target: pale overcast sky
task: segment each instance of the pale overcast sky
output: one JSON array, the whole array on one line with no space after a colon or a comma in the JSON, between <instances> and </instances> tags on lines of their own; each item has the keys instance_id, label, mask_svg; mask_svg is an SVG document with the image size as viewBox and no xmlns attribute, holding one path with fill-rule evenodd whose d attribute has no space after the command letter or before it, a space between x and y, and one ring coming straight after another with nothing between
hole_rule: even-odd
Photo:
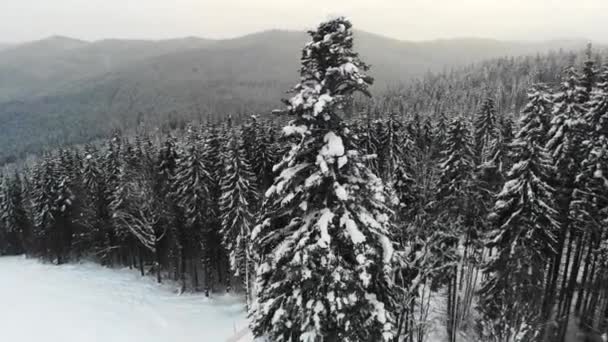
<instances>
[{"instance_id":1,"label":"pale overcast sky","mask_svg":"<svg viewBox=\"0 0 608 342\"><path fill-rule=\"evenodd\" d=\"M503 39L542 39L585 38L608 43L608 0L309 0L305 1L291 0L0 0L0 41L11 42L37 39L57 34L89 40L105 38L148 38L157 39L188 36L219 38L232 37L272 28L300 30L313 27L320 21L334 15L345 15L351 18L356 28L405 40L423 40L460 37L481 37Z\"/></svg>"}]
</instances>

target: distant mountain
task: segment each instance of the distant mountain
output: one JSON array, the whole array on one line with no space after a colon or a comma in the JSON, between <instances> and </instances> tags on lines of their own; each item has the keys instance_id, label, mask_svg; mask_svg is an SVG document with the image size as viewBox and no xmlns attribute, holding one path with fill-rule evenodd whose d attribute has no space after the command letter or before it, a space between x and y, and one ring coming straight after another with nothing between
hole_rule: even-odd
<instances>
[{"instance_id":1,"label":"distant mountain","mask_svg":"<svg viewBox=\"0 0 608 342\"><path fill-rule=\"evenodd\" d=\"M158 125L164 122L188 119L215 119L230 114L237 116L255 112L266 112L280 105L279 100L297 80L301 49L308 38L305 32L271 30L227 40L192 38L155 41L135 40L107 40L91 42L57 36L0 50L0 147L0 160L7 155L37 150L42 146L84 141L118 127L128 128L143 123ZM355 35L356 49L372 67L370 74L376 78L375 92L380 92L389 84L406 82L430 72L471 63L494 57L528 55L561 49L578 50L585 46L585 40L530 43L501 41L486 39L465 39L407 42L359 31Z\"/></svg>"},{"instance_id":2,"label":"distant mountain","mask_svg":"<svg viewBox=\"0 0 608 342\"><path fill-rule=\"evenodd\" d=\"M71 81L97 77L130 63L165 54L201 47L208 45L211 41L197 38L190 38L160 41L114 40L105 40L93 42L87 42L66 37L54 36L49 38L8 48L0 52L0 101L28 98L53 90L60 90L62 86Z\"/></svg>"}]
</instances>

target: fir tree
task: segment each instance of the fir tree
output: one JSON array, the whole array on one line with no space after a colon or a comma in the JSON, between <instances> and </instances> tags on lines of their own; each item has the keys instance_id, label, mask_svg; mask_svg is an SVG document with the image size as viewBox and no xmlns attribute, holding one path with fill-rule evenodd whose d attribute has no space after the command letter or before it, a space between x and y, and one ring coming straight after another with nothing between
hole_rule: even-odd
<instances>
[{"instance_id":1,"label":"fir tree","mask_svg":"<svg viewBox=\"0 0 608 342\"><path fill-rule=\"evenodd\" d=\"M195 131L190 127L186 144L178 159L173 184L173 198L175 198L185 219L185 241L189 242L184 246L188 254L194 256L201 250L208 241L204 239L204 233L209 230L206 213L208 212L210 204L209 183L210 173L208 167L207 161L204 157L200 139ZM203 261L207 263L208 256L205 256ZM208 291L210 286L207 282L206 290ZM199 286L195 282L195 287Z\"/></svg>"},{"instance_id":2,"label":"fir tree","mask_svg":"<svg viewBox=\"0 0 608 342\"><path fill-rule=\"evenodd\" d=\"M118 230L112 217L112 202L116 200L115 195L118 188L121 174L121 159L123 146L119 135L115 132L107 144L104 153L101 153L99 164L100 173L99 188L99 194L92 199L97 202L97 211L103 235L105 240L103 244L107 247L106 259L110 264L116 256L116 248L119 244L118 236ZM89 174L85 173L85 186L92 186L96 181L90 177L95 177L95 174ZM93 159L88 161L95 161Z\"/></svg>"},{"instance_id":3,"label":"fir tree","mask_svg":"<svg viewBox=\"0 0 608 342\"><path fill-rule=\"evenodd\" d=\"M312 41L305 46L302 56L301 81L293 91L297 94L288 101L288 112L297 117L283 131L295 141L290 152L277 167L280 172L273 185L268 189L260 226L256 226L252 236L259 258L256 302L251 313L253 334L275 341L386 341L393 338L393 287L391 278L393 253L389 212L385 203L386 194L381 181L364 165L364 159L353 147L351 134L340 119L338 110L344 98L358 90L368 95L367 88L372 80L363 74L367 67L352 50L352 29L349 20L341 18L321 24L316 31L311 31Z\"/></svg>"},{"instance_id":4,"label":"fir tree","mask_svg":"<svg viewBox=\"0 0 608 342\"><path fill-rule=\"evenodd\" d=\"M589 105L589 110L584 118L589 131L583 144L586 156L582 161L580 171L576 179L576 184L570 208L570 213L578 229L588 232L588 240L584 243L589 246L585 259L585 264L581 280L582 285L577 295L576 310L579 314L582 309L583 317L581 324L590 324L589 312L594 311L595 307L591 300L592 292L597 292L593 287L596 282L594 267L597 263L597 252L601 247L602 239L608 237L608 232L605 228L608 221L607 211L608 203L608 164L608 67L605 67L598 78L598 86L592 94Z\"/></svg>"},{"instance_id":5,"label":"fir tree","mask_svg":"<svg viewBox=\"0 0 608 342\"><path fill-rule=\"evenodd\" d=\"M379 151L380 149L379 144L379 138L377 134L371 112L368 112L365 119L365 123L364 128L359 137L359 149L363 151L366 155L373 156L367 160L367 165L374 173L378 174L380 170Z\"/></svg>"},{"instance_id":6,"label":"fir tree","mask_svg":"<svg viewBox=\"0 0 608 342\"><path fill-rule=\"evenodd\" d=\"M464 206L466 201L463 200L463 194L471 190L472 177L474 169L474 153L472 147L470 133L466 120L461 117L454 118L448 128L446 143L446 150L443 151L443 158L439 166L439 184L438 195L442 203L447 205L446 209L452 208L459 215L464 213Z\"/></svg>"},{"instance_id":7,"label":"fir tree","mask_svg":"<svg viewBox=\"0 0 608 342\"><path fill-rule=\"evenodd\" d=\"M401 150L402 148L401 144L402 142L400 138L401 123L397 121L395 114L390 113L382 130L379 139L379 146L381 146L383 156L381 160L382 164L381 171L382 169L381 177L389 182L390 182L396 169L401 162L400 158L402 154Z\"/></svg>"},{"instance_id":8,"label":"fir tree","mask_svg":"<svg viewBox=\"0 0 608 342\"><path fill-rule=\"evenodd\" d=\"M109 225L109 202L106 202L107 184L105 184L99 161L99 152L91 146L86 146L84 158L82 162L82 182L92 207L91 209L92 213L90 219L89 225L91 226L90 247L103 263L111 264L111 252L114 241L110 241L106 233Z\"/></svg>"},{"instance_id":9,"label":"fir tree","mask_svg":"<svg viewBox=\"0 0 608 342\"><path fill-rule=\"evenodd\" d=\"M581 86L581 76L573 67L567 70L566 78L554 98L553 116L546 146L551 156L556 172L554 183L556 191L556 201L557 219L560 225L558 236L557 251L556 257L553 261L553 268L551 277L551 289L560 288L557 315L565 318L569 315L570 305L580 264L579 260L583 245L581 241L587 232L574 229L570 209L577 186L576 180L584 154L582 147L585 139L584 133L587 129L584 117L587 110L586 100L587 96L585 88ZM568 319L560 320L557 340L563 340L568 326ZM560 287L556 284L561 272ZM562 252L566 247L565 259ZM563 264L563 272L559 271ZM550 307L546 309L548 315Z\"/></svg>"},{"instance_id":10,"label":"fir tree","mask_svg":"<svg viewBox=\"0 0 608 342\"><path fill-rule=\"evenodd\" d=\"M433 281L435 286L447 283L448 287L448 321L447 330L451 340L455 339L461 319L469 308L472 299L469 288L473 283L462 281L465 277L465 269L475 274L479 247L479 234L476 224L476 205L474 175L475 165L473 149L468 122L462 117L454 118L449 126L446 141L446 148L443 152L443 158L439 166L439 178L437 188L437 200L436 204L437 218L441 233L436 238L444 251L437 257L442 263L451 265L445 272L439 273Z\"/></svg>"},{"instance_id":11,"label":"fir tree","mask_svg":"<svg viewBox=\"0 0 608 342\"><path fill-rule=\"evenodd\" d=\"M35 171L35 177L33 202L35 215L34 220L36 227L36 236L38 241L41 245L39 249L44 257L55 261L59 264L63 262L71 242L71 233L65 225L70 223L68 222L73 198L69 186L67 176L60 171L57 160L52 155L47 155L39 166Z\"/></svg>"},{"instance_id":12,"label":"fir tree","mask_svg":"<svg viewBox=\"0 0 608 342\"><path fill-rule=\"evenodd\" d=\"M160 201L165 213L158 225L166 226L166 247L168 251L168 259L173 261L173 268L174 280L180 279L182 284L181 292L185 291L186 286L185 271L186 256L184 252L184 224L183 215L175 200L171 196L178 158L176 142L172 136L168 136L164 141L161 146L154 161L154 173L153 178L155 195Z\"/></svg>"},{"instance_id":13,"label":"fir tree","mask_svg":"<svg viewBox=\"0 0 608 342\"><path fill-rule=\"evenodd\" d=\"M479 164L482 164L493 161L496 151L496 145L499 137L499 133L497 123L496 112L494 100L488 97L483 102L474 122L475 127L474 138L476 156L478 159Z\"/></svg>"},{"instance_id":14,"label":"fir tree","mask_svg":"<svg viewBox=\"0 0 608 342\"><path fill-rule=\"evenodd\" d=\"M30 244L31 238L31 227L29 219L27 215L24 199L21 178L17 173L13 178L5 177L4 187L0 186L0 225L4 230L4 239L10 247L5 251L11 254L19 254L27 251L31 248Z\"/></svg>"},{"instance_id":15,"label":"fir tree","mask_svg":"<svg viewBox=\"0 0 608 342\"><path fill-rule=\"evenodd\" d=\"M252 262L250 242L250 237L254 219L253 210L257 203L256 180L246 155L244 145L233 135L224 158L226 165L224 175L221 180L222 195L220 199L220 207L222 223L222 229L220 233L223 239L223 243L229 256L231 269L244 280L248 308L250 301L250 290L252 282Z\"/></svg>"},{"instance_id":16,"label":"fir tree","mask_svg":"<svg viewBox=\"0 0 608 342\"><path fill-rule=\"evenodd\" d=\"M126 142L122 151L123 156L116 188L112 196L112 201L110 205L112 218L117 231L117 238L123 248L123 252L132 258L134 250L139 250L140 268L143 274L142 258L146 251L152 253L156 256L155 267L158 282L161 282L159 250L161 239L163 234L159 234L159 228L158 224L164 214L162 204L155 195L152 174L153 170L142 168L141 149Z\"/></svg>"},{"instance_id":17,"label":"fir tree","mask_svg":"<svg viewBox=\"0 0 608 342\"><path fill-rule=\"evenodd\" d=\"M206 210L205 223L203 231L203 244L204 264L206 271L207 288L206 291L209 292L216 279L219 283L223 283L223 269L226 262L226 257L222 243L222 239L219 233L221 226L219 203L219 199L221 195L220 181L223 174L222 152L225 147L228 140L227 132L231 130L232 122L230 118L224 124L221 130L214 126L209 127L204 138L204 144L201 151L201 156L208 173L208 176L204 179L205 187L208 191L208 198Z\"/></svg>"},{"instance_id":18,"label":"fir tree","mask_svg":"<svg viewBox=\"0 0 608 342\"><path fill-rule=\"evenodd\" d=\"M547 117L550 104L542 88L533 89L529 97L529 102L523 112L520 129L510 148L510 153L517 160L508 174L508 179L498 197L490 218L495 228L487 234L488 248L497 250L497 254L486 265L484 271L488 276L481 289L481 308L484 315L483 322L485 333L501 341L528 341L539 335L538 327L542 321L541 313L545 289L545 266L555 253L557 224L553 190L549 184L552 173L552 164L543 144L547 130Z\"/></svg>"},{"instance_id":19,"label":"fir tree","mask_svg":"<svg viewBox=\"0 0 608 342\"><path fill-rule=\"evenodd\" d=\"M251 164L252 170L256 176L258 186L261 191L265 191L272 183L274 176L272 169L277 161L277 157L273 147L273 133L262 121L262 124L256 116L252 116L250 122L243 127L243 141L247 159Z\"/></svg>"}]
</instances>

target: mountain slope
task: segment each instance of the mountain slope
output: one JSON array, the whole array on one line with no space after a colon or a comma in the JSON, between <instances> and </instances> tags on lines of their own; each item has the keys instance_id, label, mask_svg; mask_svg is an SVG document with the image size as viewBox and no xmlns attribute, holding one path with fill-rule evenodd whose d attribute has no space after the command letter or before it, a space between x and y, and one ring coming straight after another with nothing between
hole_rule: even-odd
<instances>
[{"instance_id":1,"label":"mountain slope","mask_svg":"<svg viewBox=\"0 0 608 342\"><path fill-rule=\"evenodd\" d=\"M127 128L144 123L156 127L168 121L177 122L190 119L213 120L230 114L237 117L256 112L267 112L280 105L279 100L297 80L300 52L308 38L305 32L272 30L227 40L211 40L192 38L157 41L138 41L110 40L87 42L61 37L54 37L0 51L0 129L0 144L5 147L0 153L0 159L12 154L38 150L41 146L82 142L116 128ZM387 85L410 81L427 73L501 56L531 55L557 49L576 50L584 47L585 41L563 41L536 43L507 42L485 39L467 39L406 42L360 31L355 34L356 49L372 67L370 73L377 79L373 91L380 94Z\"/></svg>"},{"instance_id":2,"label":"mountain slope","mask_svg":"<svg viewBox=\"0 0 608 342\"><path fill-rule=\"evenodd\" d=\"M43 40L10 47L0 51L0 101L6 101L41 95L49 90L61 89L66 83L87 78L92 78L112 71L127 64L172 52L177 52L209 45L214 41L197 38L190 38L160 41L126 40L105 40L93 42L87 42L65 37L54 36Z\"/></svg>"}]
</instances>

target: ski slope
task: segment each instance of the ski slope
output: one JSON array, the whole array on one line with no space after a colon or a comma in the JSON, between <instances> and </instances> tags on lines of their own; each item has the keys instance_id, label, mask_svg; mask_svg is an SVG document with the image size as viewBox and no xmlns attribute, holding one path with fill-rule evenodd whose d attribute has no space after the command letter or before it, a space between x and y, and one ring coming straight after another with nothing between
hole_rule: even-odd
<instances>
[{"instance_id":1,"label":"ski slope","mask_svg":"<svg viewBox=\"0 0 608 342\"><path fill-rule=\"evenodd\" d=\"M76 264L57 266L22 257L0 257L0 340L4 342L153 342L224 342L231 339L246 326L246 316L240 299L226 295L208 299L198 294L177 295L174 286L155 284L153 277L140 277L137 271L125 269L118 270L105 268L92 263Z\"/></svg>"}]
</instances>

